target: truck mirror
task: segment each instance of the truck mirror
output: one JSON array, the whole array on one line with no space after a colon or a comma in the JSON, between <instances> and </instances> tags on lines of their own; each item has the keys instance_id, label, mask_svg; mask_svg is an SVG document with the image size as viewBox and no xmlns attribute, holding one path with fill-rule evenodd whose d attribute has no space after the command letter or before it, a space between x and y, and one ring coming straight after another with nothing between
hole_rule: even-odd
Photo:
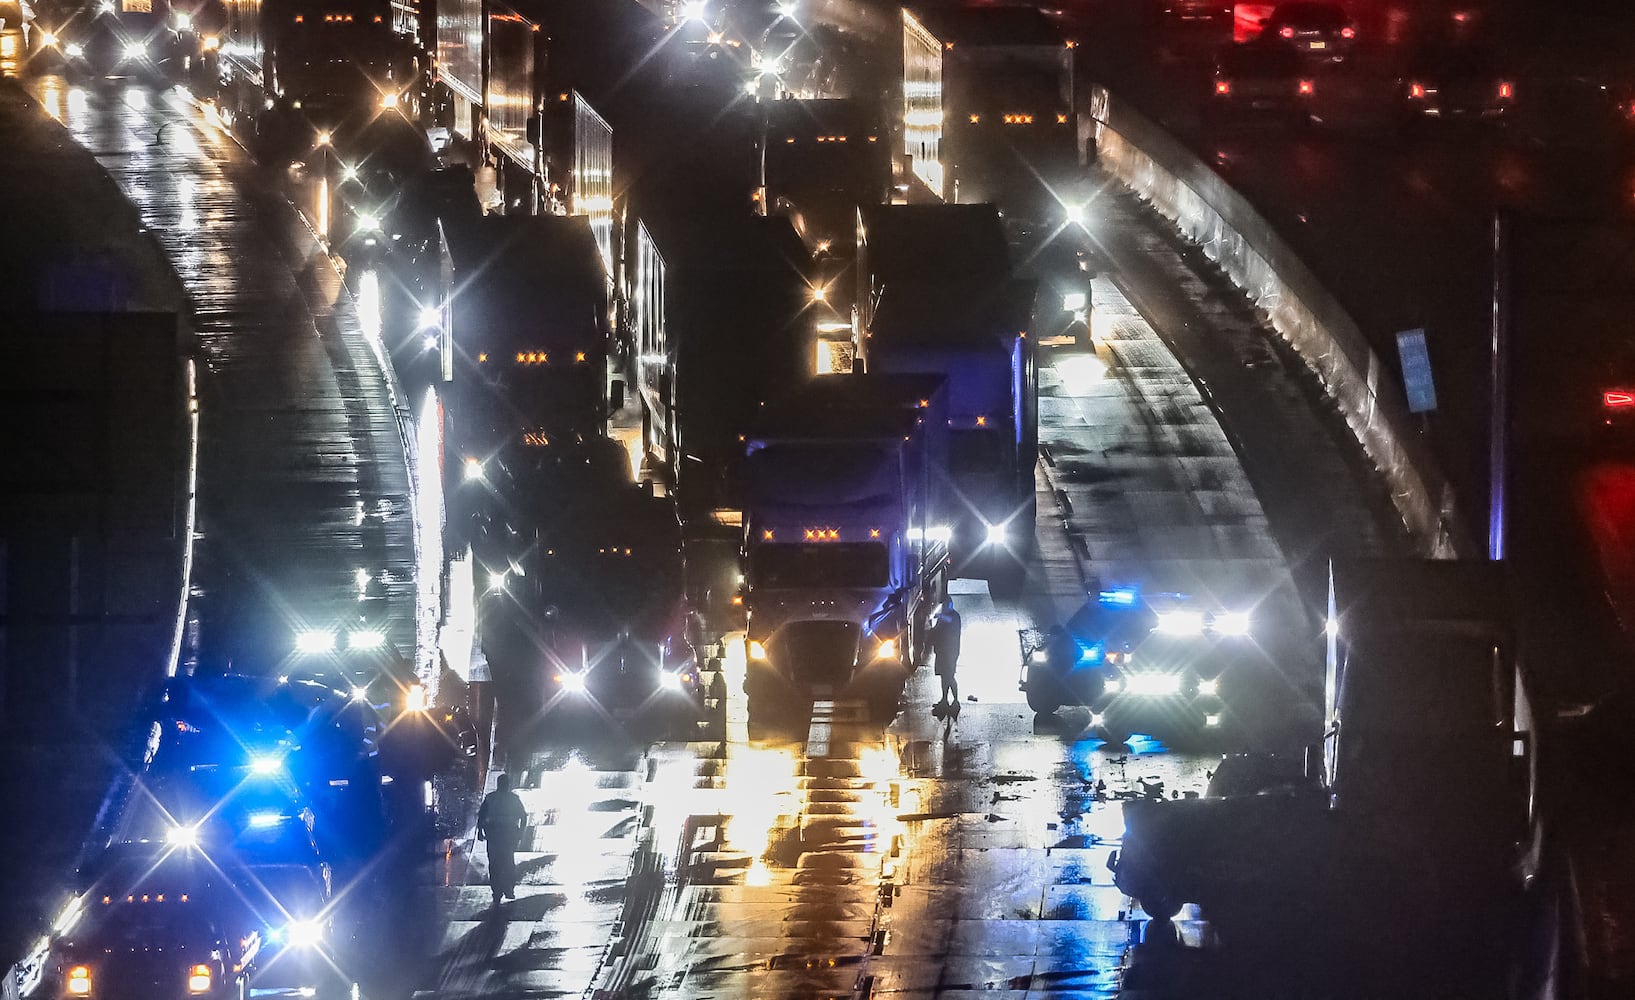
<instances>
[{"instance_id":1,"label":"truck mirror","mask_svg":"<svg viewBox=\"0 0 1635 1000\"><path fill-rule=\"evenodd\" d=\"M609 405L612 410L618 410L623 409L625 402L625 384L623 379L614 379L611 384L609 394Z\"/></svg>"},{"instance_id":2,"label":"truck mirror","mask_svg":"<svg viewBox=\"0 0 1635 1000\"><path fill-rule=\"evenodd\" d=\"M526 138L529 143L538 146L542 144L542 117L539 113L529 116L526 122Z\"/></svg>"}]
</instances>

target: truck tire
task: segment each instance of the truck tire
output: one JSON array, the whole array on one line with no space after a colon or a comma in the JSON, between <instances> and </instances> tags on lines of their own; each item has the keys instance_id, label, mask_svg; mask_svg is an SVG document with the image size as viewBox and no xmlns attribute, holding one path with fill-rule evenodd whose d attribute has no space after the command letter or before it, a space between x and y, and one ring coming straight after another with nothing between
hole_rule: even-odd
<instances>
[{"instance_id":1,"label":"truck tire","mask_svg":"<svg viewBox=\"0 0 1635 1000\"><path fill-rule=\"evenodd\" d=\"M1060 698L1055 681L1046 668L1030 665L1028 669L1026 694L1029 707L1039 716L1052 716L1060 707Z\"/></svg>"},{"instance_id":2,"label":"truck tire","mask_svg":"<svg viewBox=\"0 0 1635 1000\"><path fill-rule=\"evenodd\" d=\"M1179 912L1181 908L1181 903L1168 897L1155 897L1151 899L1141 898L1137 900L1138 905L1155 921L1164 922L1172 920Z\"/></svg>"}]
</instances>

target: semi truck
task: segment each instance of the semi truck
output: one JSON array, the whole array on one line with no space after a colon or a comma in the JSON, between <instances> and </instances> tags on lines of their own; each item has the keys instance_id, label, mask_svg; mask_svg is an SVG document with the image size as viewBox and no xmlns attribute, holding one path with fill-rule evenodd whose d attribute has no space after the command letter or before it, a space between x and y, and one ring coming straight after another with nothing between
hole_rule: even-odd
<instances>
[{"instance_id":1,"label":"semi truck","mask_svg":"<svg viewBox=\"0 0 1635 1000\"><path fill-rule=\"evenodd\" d=\"M902 173L920 193L951 204L998 203L1010 214L1058 221L1062 215L1061 194L1074 184L1080 159L1074 73L1075 42L1062 37L1054 24L1036 7L1002 6L940 7L902 13Z\"/></svg>"},{"instance_id":2,"label":"semi truck","mask_svg":"<svg viewBox=\"0 0 1635 1000\"><path fill-rule=\"evenodd\" d=\"M944 379L933 375L845 375L816 380L765 418L747 443L745 469L746 693L752 718L808 708L816 698L863 700L877 720L888 721L896 712L903 686L926 652L930 625L946 595L948 560L947 417Z\"/></svg>"},{"instance_id":3,"label":"semi truck","mask_svg":"<svg viewBox=\"0 0 1635 1000\"><path fill-rule=\"evenodd\" d=\"M476 546L479 561L489 567L480 614L483 647L501 689L501 722L509 736L523 737L532 720L554 724L574 718L679 720L696 716L704 696L690 635L681 564L681 534L673 502L633 483L605 479L575 483L572 489L535 493L503 524L490 525Z\"/></svg>"},{"instance_id":4,"label":"semi truck","mask_svg":"<svg viewBox=\"0 0 1635 1000\"><path fill-rule=\"evenodd\" d=\"M753 216L745 203L734 212L729 205L687 205L668 199L634 216L627 258L624 292L642 419L643 452L677 495L686 536L689 588L694 602L713 613L732 613L731 598L736 594L742 515L737 480L745 436L765 403L791 391L812 375L811 258L786 218Z\"/></svg>"},{"instance_id":5,"label":"semi truck","mask_svg":"<svg viewBox=\"0 0 1635 1000\"><path fill-rule=\"evenodd\" d=\"M220 84L218 102L221 118L258 154L268 158L303 157L322 147L340 147L342 138L384 112L417 117L424 66L411 41L393 31L394 17L390 0L273 0L267 3L228 3L219 54Z\"/></svg>"},{"instance_id":6,"label":"semi truck","mask_svg":"<svg viewBox=\"0 0 1635 1000\"><path fill-rule=\"evenodd\" d=\"M452 524L487 507L513 505L540 486L577 473L577 467L588 464L616 476L627 467L618 447L604 437L610 404L607 365L611 323L606 277L589 219L582 217L542 216L487 216L444 227L445 266L440 269L443 285L435 319L445 356L447 445Z\"/></svg>"},{"instance_id":7,"label":"semi truck","mask_svg":"<svg viewBox=\"0 0 1635 1000\"><path fill-rule=\"evenodd\" d=\"M1399 922L1390 917L1408 894L1434 888L1439 904L1470 903L1472 920L1503 915L1507 899L1537 872L1539 845L1532 713L1521 669L1515 611L1504 567L1495 563L1361 559L1336 563L1331 567L1324 726L1321 736L1320 784L1287 793L1126 803L1123 848L1109 860L1117 884L1156 919L1169 919L1188 901L1225 926L1278 914L1314 914L1339 901L1382 919L1357 921L1371 933Z\"/></svg>"},{"instance_id":8,"label":"semi truck","mask_svg":"<svg viewBox=\"0 0 1635 1000\"><path fill-rule=\"evenodd\" d=\"M997 211L990 205L930 205L922 206L877 206L859 210L858 295L854 348L858 365L872 373L934 373L949 380L950 480L963 501L952 515L954 575L986 578L996 592L1009 596L1019 591L1025 576L1024 558L1033 543L1036 504L1034 475L1037 455L1037 370L1034 345L1028 334L1034 308L1035 284L1012 278L1008 248Z\"/></svg>"}]
</instances>

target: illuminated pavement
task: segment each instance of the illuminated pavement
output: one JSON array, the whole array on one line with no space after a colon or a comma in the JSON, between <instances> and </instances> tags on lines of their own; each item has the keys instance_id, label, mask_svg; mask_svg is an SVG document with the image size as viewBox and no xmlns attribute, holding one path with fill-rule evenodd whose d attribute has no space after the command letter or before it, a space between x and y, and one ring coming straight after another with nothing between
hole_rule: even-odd
<instances>
[{"instance_id":1,"label":"illuminated pavement","mask_svg":"<svg viewBox=\"0 0 1635 1000\"><path fill-rule=\"evenodd\" d=\"M723 666L729 698L711 708L708 740L644 744L639 734L552 745L528 760L522 780L533 826L518 900L489 909L485 851L467 833L430 870L444 932L439 956L422 989L440 996L559 996L594 989L634 997L923 995L980 990L1007 995L1118 995L1147 920L1113 885L1105 863L1123 829L1118 797L1161 785L1164 794L1201 791L1215 752L1173 752L1155 740L1113 749L1087 736L1083 709L1036 721L1018 689L1017 628L1054 622L1082 602L1087 575L1254 600L1268 627L1309 627L1292 595L1292 582L1233 450L1184 370L1110 282L1097 281L1094 294L1105 321L1099 355L1062 351L1041 366L1041 435L1056 464L1041 469L1038 553L1021 601L996 605L981 582L959 581L952 590L964 617L960 720L944 724L929 713L938 685L926 668L915 675L901 716L885 731L863 722L855 705L821 705L808 729L750 728L741 696L742 647L730 647ZM1198 946L1208 934L1202 922L1184 919L1158 936Z\"/></svg>"},{"instance_id":2,"label":"illuminated pavement","mask_svg":"<svg viewBox=\"0 0 1635 1000\"><path fill-rule=\"evenodd\" d=\"M50 77L33 82L34 95L112 174L159 238L195 307L194 325L202 353L201 536L190 625L195 657L208 668L264 673L291 669L296 633L303 628L335 633L343 651L349 631L385 631L388 645L406 656L430 647L427 623L417 631L412 496L400 419L403 411L380 361L378 337L367 336L335 270L312 234L271 189L240 149L177 92L114 81L81 88ZM348 660L351 666L368 667L376 653Z\"/></svg>"}]
</instances>

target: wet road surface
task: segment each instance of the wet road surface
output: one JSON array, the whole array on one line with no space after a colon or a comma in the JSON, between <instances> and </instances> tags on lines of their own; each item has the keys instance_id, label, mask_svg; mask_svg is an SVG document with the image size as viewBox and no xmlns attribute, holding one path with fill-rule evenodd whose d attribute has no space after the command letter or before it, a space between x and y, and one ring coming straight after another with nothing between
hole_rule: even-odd
<instances>
[{"instance_id":1,"label":"wet road surface","mask_svg":"<svg viewBox=\"0 0 1635 1000\"><path fill-rule=\"evenodd\" d=\"M1017 628L1053 623L1079 606L1094 576L1252 600L1269 633L1309 634L1311 626L1265 517L1225 435L1180 364L1111 280L1097 280L1093 292L1101 320L1098 352L1056 351L1041 364L1041 434L1054 464L1041 464L1038 554L1019 602L994 602L981 581L956 581L951 592L965 620L960 679L964 710L955 722L932 717L938 682L923 668L911 682L902 715L886 730L868 723L860 705L820 703L806 728L751 728L742 698L742 646L729 641L720 664L727 698L711 702L701 731L685 741L638 732L565 737L515 764L532 823L517 900L490 907L484 847L467 831L428 869L445 931L421 988L439 996L558 996L596 990L610 996L855 996L981 990L1010 995L1125 995L1125 971L1149 921L1111 882L1106 863L1122 832L1121 796L1201 792L1220 746L1176 751L1151 738L1111 747L1092 737L1082 708L1036 719L1018 689ZM1185 914L1156 936L1200 954L1209 928ZM1310 657L1288 668L1316 674Z\"/></svg>"},{"instance_id":2,"label":"wet road surface","mask_svg":"<svg viewBox=\"0 0 1635 1000\"><path fill-rule=\"evenodd\" d=\"M33 82L32 93L110 171L162 244L191 300L201 359L200 541L190 624L196 664L264 674L333 663L327 656L300 658L295 639L303 629L333 634L346 667L372 668L381 652L346 654L348 633L384 631L387 646L412 658L417 645L412 497L398 406L375 339L367 338L336 271L317 241L237 145L181 93L113 79L81 87L50 76Z\"/></svg>"}]
</instances>

